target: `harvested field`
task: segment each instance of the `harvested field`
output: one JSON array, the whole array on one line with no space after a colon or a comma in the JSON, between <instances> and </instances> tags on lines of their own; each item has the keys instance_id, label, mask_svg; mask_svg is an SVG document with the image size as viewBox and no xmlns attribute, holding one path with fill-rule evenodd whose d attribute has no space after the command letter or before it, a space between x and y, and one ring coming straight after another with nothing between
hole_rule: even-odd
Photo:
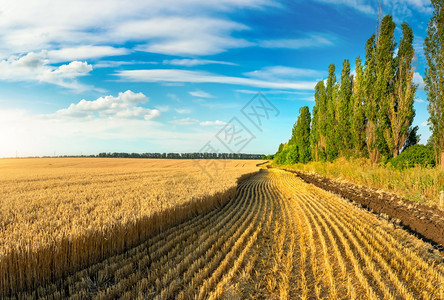
<instances>
[{"instance_id":1,"label":"harvested field","mask_svg":"<svg viewBox=\"0 0 444 300\"><path fill-rule=\"evenodd\" d=\"M412 202L395 195L369 188L361 187L348 183L340 182L335 180L320 176L315 173L291 170L286 170L296 174L306 182L313 184L325 190L330 191L361 205L375 212L391 219L396 223L403 226L408 230L426 240L432 243L440 250L444 252L444 210Z\"/></svg>"},{"instance_id":2,"label":"harvested field","mask_svg":"<svg viewBox=\"0 0 444 300\"><path fill-rule=\"evenodd\" d=\"M136 246L145 241L148 237L198 214L208 211L234 197L236 193L237 180L258 170L256 164L263 161L241 160L226 160L222 162L211 160L112 159L84 158L42 159L0 159L0 297L25 289L32 289L49 280L55 280Z\"/></svg>"},{"instance_id":3,"label":"harvested field","mask_svg":"<svg viewBox=\"0 0 444 300\"><path fill-rule=\"evenodd\" d=\"M343 298L376 299L438 299L444 297L444 264L441 256L433 252L431 247L406 232L341 198L304 182L293 174L284 171L262 169L260 173L241 182L234 197L223 206L198 215L151 237L147 241L120 254L106 259L60 280L55 280L34 290L16 295L20 298L60 298L69 296L75 299L112 299L119 297L126 299L142 298L155 299L293 299L324 298L339 299Z\"/></svg>"}]
</instances>

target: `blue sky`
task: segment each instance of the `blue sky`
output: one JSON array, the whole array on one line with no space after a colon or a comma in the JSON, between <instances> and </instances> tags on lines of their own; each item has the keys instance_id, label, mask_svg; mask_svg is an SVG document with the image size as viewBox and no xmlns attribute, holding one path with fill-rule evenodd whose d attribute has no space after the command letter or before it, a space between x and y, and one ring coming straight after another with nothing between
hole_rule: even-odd
<instances>
[{"instance_id":1,"label":"blue sky","mask_svg":"<svg viewBox=\"0 0 444 300\"><path fill-rule=\"evenodd\" d=\"M123 1L113 0L41 1L3 0L0 7L0 157L25 156L96 154L100 152L198 152L210 141L220 141L217 150L227 152L226 143L217 138L234 117L252 137L240 148L230 150L251 153L274 153L280 143L288 140L300 107L307 105L312 109L314 104L313 89L316 82L326 78L329 63L335 63L339 79L343 59L349 59L354 70L355 57L365 55L365 42L375 30L377 1L353 0L282 1L274 0L257 0ZM430 134L427 124L428 117L426 95L423 90L424 58L422 47L432 10L428 0L383 0L383 14L392 14L397 24L396 35L399 42L401 22L407 21L415 33L416 65L415 82L419 84L415 105L416 113L414 124L420 126L421 142L425 143ZM275 108L258 126L244 113L259 99ZM249 102L260 91L265 97Z\"/></svg>"}]
</instances>

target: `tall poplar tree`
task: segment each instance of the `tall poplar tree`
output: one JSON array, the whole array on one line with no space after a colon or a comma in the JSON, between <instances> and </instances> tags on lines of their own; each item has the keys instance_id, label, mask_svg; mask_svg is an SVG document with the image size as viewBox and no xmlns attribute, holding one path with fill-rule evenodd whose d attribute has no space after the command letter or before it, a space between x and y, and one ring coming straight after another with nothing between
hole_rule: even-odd
<instances>
[{"instance_id":1,"label":"tall poplar tree","mask_svg":"<svg viewBox=\"0 0 444 300\"><path fill-rule=\"evenodd\" d=\"M388 114L392 131L391 136L391 148L393 157L396 157L404 146L411 130L411 126L415 113L413 106L416 87L413 83L414 68L412 64L414 56L413 39L413 32L411 28L407 23L402 23L402 38L400 42L397 56L395 61L396 73L393 92L389 101Z\"/></svg>"},{"instance_id":2,"label":"tall poplar tree","mask_svg":"<svg viewBox=\"0 0 444 300\"><path fill-rule=\"evenodd\" d=\"M366 44L366 56L364 76L364 110L367 121L366 126L367 151L372 162L375 163L379 160L379 153L376 146L376 133L378 118L379 103L378 103L375 91L376 73L376 38L373 34L368 40Z\"/></svg>"},{"instance_id":3,"label":"tall poplar tree","mask_svg":"<svg viewBox=\"0 0 444 300\"><path fill-rule=\"evenodd\" d=\"M312 154L312 158L317 161L322 160L323 162L326 158L326 114L327 110L326 103L326 91L324 81L320 80L315 87L315 105L313 109L313 113L311 129L311 136Z\"/></svg>"},{"instance_id":4,"label":"tall poplar tree","mask_svg":"<svg viewBox=\"0 0 444 300\"><path fill-rule=\"evenodd\" d=\"M339 93L337 99L337 127L335 132L336 136L335 140L336 140L338 148L339 154L346 157L350 156L351 146L350 116L351 112L351 104L350 104L352 92L352 84L350 72L350 63L346 58L343 63L343 66L341 74L341 80L339 89Z\"/></svg>"},{"instance_id":5,"label":"tall poplar tree","mask_svg":"<svg viewBox=\"0 0 444 300\"><path fill-rule=\"evenodd\" d=\"M307 163L311 160L310 137L310 129L311 117L308 106L303 106L299 111L299 116L297 120L295 134L295 144L297 148L299 162L303 163Z\"/></svg>"},{"instance_id":6,"label":"tall poplar tree","mask_svg":"<svg viewBox=\"0 0 444 300\"><path fill-rule=\"evenodd\" d=\"M364 95L365 91L364 80L364 73L360 57L357 57L355 61L355 69L356 75L353 82L352 89L351 107L350 122L351 139L353 152L354 157L358 157L365 156L366 148L366 137L365 133L366 121L364 107Z\"/></svg>"},{"instance_id":7,"label":"tall poplar tree","mask_svg":"<svg viewBox=\"0 0 444 300\"><path fill-rule=\"evenodd\" d=\"M427 36L425 40L424 49L427 62L427 67L425 73L425 87L429 104L428 109L430 114L429 121L429 125L432 132L432 140L436 155L437 161L444 169L444 4L442 0L431 0L434 10L433 16L428 24Z\"/></svg>"},{"instance_id":8,"label":"tall poplar tree","mask_svg":"<svg viewBox=\"0 0 444 300\"><path fill-rule=\"evenodd\" d=\"M385 158L391 157L393 150L393 140L389 117L388 114L390 99L393 92L393 83L395 67L394 56L395 44L394 30L396 26L392 19L392 15L387 15L382 19L381 28L378 36L376 50L376 81L374 87L378 110L377 113L376 140L375 140L377 151Z\"/></svg>"},{"instance_id":9,"label":"tall poplar tree","mask_svg":"<svg viewBox=\"0 0 444 300\"><path fill-rule=\"evenodd\" d=\"M336 91L337 87L336 83L335 66L334 64L329 64L329 73L327 81L326 90L326 109L327 107L326 116L326 155L328 160L331 161L335 159L338 155L338 152L336 139L337 135L335 133L337 125L336 122L336 101L337 93Z\"/></svg>"}]
</instances>

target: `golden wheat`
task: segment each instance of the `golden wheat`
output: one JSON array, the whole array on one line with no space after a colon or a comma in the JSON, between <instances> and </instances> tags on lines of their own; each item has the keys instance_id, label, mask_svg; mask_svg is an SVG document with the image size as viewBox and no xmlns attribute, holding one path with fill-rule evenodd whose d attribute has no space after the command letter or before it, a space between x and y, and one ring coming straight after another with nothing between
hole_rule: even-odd
<instances>
[{"instance_id":1,"label":"golden wheat","mask_svg":"<svg viewBox=\"0 0 444 300\"><path fill-rule=\"evenodd\" d=\"M402 230L337 196L305 183L291 173L274 169L261 171L238 185L236 195L219 207L198 214L151 236L139 244L117 255L112 255L77 272L15 295L19 299L35 298L112 299L119 297L125 299L299 299L320 298L343 299L399 299L442 299L444 291L444 264L441 256L432 251L431 247Z\"/></svg>"},{"instance_id":2,"label":"golden wheat","mask_svg":"<svg viewBox=\"0 0 444 300\"><path fill-rule=\"evenodd\" d=\"M199 213L207 211L217 205L221 205L229 198L235 195L237 179L256 170L258 161L231 160L227 161L193 160L168 160L66 158L62 159L0 159L0 295L11 294L23 289L32 289L48 280L56 279L137 245L144 241L151 235ZM123 272L119 277L125 277Z\"/></svg>"}]
</instances>

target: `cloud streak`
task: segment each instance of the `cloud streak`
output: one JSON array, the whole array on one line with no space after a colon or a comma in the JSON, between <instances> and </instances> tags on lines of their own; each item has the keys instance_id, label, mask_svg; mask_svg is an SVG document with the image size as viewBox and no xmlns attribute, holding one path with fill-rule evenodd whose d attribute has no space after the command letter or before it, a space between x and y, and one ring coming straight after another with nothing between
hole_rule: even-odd
<instances>
[{"instance_id":1,"label":"cloud streak","mask_svg":"<svg viewBox=\"0 0 444 300\"><path fill-rule=\"evenodd\" d=\"M285 81L273 82L257 79L245 77L226 76L202 71L196 71L173 69L151 69L147 70L127 70L119 71L115 74L123 80L135 82L148 82L189 83L214 83L256 87L278 89L307 90L312 90L317 82L305 81L295 82Z\"/></svg>"},{"instance_id":2,"label":"cloud streak","mask_svg":"<svg viewBox=\"0 0 444 300\"><path fill-rule=\"evenodd\" d=\"M263 40L258 42L258 45L265 48L278 48L295 49L314 48L321 47L330 46L334 45L335 38L326 36L321 34L311 34L306 37L294 39L283 39Z\"/></svg>"},{"instance_id":3,"label":"cloud streak","mask_svg":"<svg viewBox=\"0 0 444 300\"><path fill-rule=\"evenodd\" d=\"M233 33L250 29L245 25L219 17L215 13L236 11L242 9L261 9L265 7L277 6L274 0L262 0L258 1L248 0L235 1L231 0L209 1L196 0L184 1L167 0L163 1L150 0L135 2L130 5L119 0L96 0L93 4L87 0L70 1L66 0L53 1L49 0L32 1L20 0L6 0L3 6L8 8L1 11L0 32L2 39L0 46L0 57L5 58L17 53L18 48L20 53L37 52L46 48L52 52L53 59L61 62L78 59L96 58L106 56L125 55L128 50L120 48L114 48L108 45L123 45L129 42L136 42L139 50L156 53L180 55L207 55L219 53L234 48L250 46L251 43L241 38L234 37ZM79 45L80 40L83 45Z\"/></svg>"}]
</instances>

